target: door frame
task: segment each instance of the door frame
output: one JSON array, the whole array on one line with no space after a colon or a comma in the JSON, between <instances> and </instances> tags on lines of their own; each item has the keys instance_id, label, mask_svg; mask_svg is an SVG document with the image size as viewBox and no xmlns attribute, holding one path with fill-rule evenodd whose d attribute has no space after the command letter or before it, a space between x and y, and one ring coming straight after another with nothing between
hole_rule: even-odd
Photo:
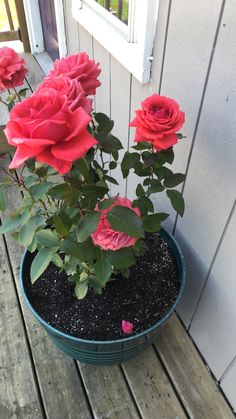
<instances>
[{"instance_id":1,"label":"door frame","mask_svg":"<svg viewBox=\"0 0 236 419\"><path fill-rule=\"evenodd\" d=\"M32 54L45 52L45 48L43 34L42 24L39 6L39 0L24 0L24 5L27 24L31 48ZM63 0L54 0L56 20L58 38L59 54L60 58L67 55L66 33L65 26L65 18L64 13Z\"/></svg>"}]
</instances>

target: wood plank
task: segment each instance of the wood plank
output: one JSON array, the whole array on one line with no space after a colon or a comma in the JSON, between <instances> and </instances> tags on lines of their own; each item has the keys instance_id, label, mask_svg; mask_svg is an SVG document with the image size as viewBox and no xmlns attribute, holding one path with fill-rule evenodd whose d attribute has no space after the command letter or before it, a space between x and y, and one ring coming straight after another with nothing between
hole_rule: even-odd
<instances>
[{"instance_id":1,"label":"wood plank","mask_svg":"<svg viewBox=\"0 0 236 419\"><path fill-rule=\"evenodd\" d=\"M53 66L53 61L52 59L47 52L42 52L44 53L36 53L35 52L34 57L36 61L39 65L41 70L43 71L44 75L46 75L52 70Z\"/></svg>"},{"instance_id":2,"label":"wood plank","mask_svg":"<svg viewBox=\"0 0 236 419\"><path fill-rule=\"evenodd\" d=\"M176 316L173 316L164 326L159 340L156 342L155 346L163 362L171 380L185 407L190 418L204 419L208 418L221 419L233 419L234 416L231 411L219 389L216 385L185 330Z\"/></svg>"},{"instance_id":3,"label":"wood plank","mask_svg":"<svg viewBox=\"0 0 236 419\"><path fill-rule=\"evenodd\" d=\"M78 363L84 383L93 412L95 418L98 419L136 419L140 418L130 394L126 383L119 367L117 366L95 366Z\"/></svg>"},{"instance_id":4,"label":"wood plank","mask_svg":"<svg viewBox=\"0 0 236 419\"><path fill-rule=\"evenodd\" d=\"M28 32L25 14L23 0L18 0L15 2L15 6L20 29L20 39L22 40L25 52L30 52L30 46Z\"/></svg>"},{"instance_id":5,"label":"wood plank","mask_svg":"<svg viewBox=\"0 0 236 419\"><path fill-rule=\"evenodd\" d=\"M187 264L188 279L182 302L177 310L186 324L189 324L197 303L209 269L233 205L235 198L236 167L235 163L236 155L236 145L234 133L236 129L236 116L235 112L236 102L236 95L233 86L236 86L236 74L235 70L236 54L236 49L228 48L229 39L236 41L235 19L236 13L236 4L234 0L230 0L226 2L212 64L204 100L185 188L184 195L187 205L183 219L178 218L176 236L187 256ZM212 14L212 5L207 13ZM232 299L231 305L235 304Z\"/></svg>"},{"instance_id":6,"label":"wood plank","mask_svg":"<svg viewBox=\"0 0 236 419\"><path fill-rule=\"evenodd\" d=\"M235 389L236 375L236 359L235 359L230 370L228 372L223 379L220 385L229 401L232 405L234 409L234 410L236 414L236 393Z\"/></svg>"},{"instance_id":7,"label":"wood plank","mask_svg":"<svg viewBox=\"0 0 236 419\"><path fill-rule=\"evenodd\" d=\"M215 376L219 380L231 361L236 355L236 307L235 303L236 287L235 275L236 269L236 260L235 256L236 242L236 209L235 209L222 242L205 289L192 324L190 329L190 333Z\"/></svg>"},{"instance_id":8,"label":"wood plank","mask_svg":"<svg viewBox=\"0 0 236 419\"><path fill-rule=\"evenodd\" d=\"M0 284L0 389L0 417L3 419L7 418L20 419L43 418L43 414L41 410L37 389L31 364L30 356L26 340L25 333L14 287L7 255L3 239L1 235L0 240L0 275L1 279Z\"/></svg>"},{"instance_id":9,"label":"wood plank","mask_svg":"<svg viewBox=\"0 0 236 419\"><path fill-rule=\"evenodd\" d=\"M143 419L148 419L157 417L157 411L160 419L180 418L178 419L187 418L175 394L169 380L164 371L162 366L155 353L152 347L150 347L137 357L127 362L123 363L122 367L137 405L140 413Z\"/></svg>"},{"instance_id":10,"label":"wood plank","mask_svg":"<svg viewBox=\"0 0 236 419\"><path fill-rule=\"evenodd\" d=\"M16 286L19 296L31 348L38 380L46 413L50 419L57 419L61 417L72 418L76 417L78 411L81 412L82 417L88 419L91 417L78 373L76 368L72 359L61 353L58 349L53 346L40 325L36 321L26 306L19 284L19 267L24 250L7 235L6 239L8 250L11 257L11 263ZM8 201L11 212L19 206L21 199L20 193L14 188L8 188ZM12 333L13 339L16 333Z\"/></svg>"},{"instance_id":11,"label":"wood plank","mask_svg":"<svg viewBox=\"0 0 236 419\"><path fill-rule=\"evenodd\" d=\"M19 30L10 30L8 31L1 31L0 34L0 42L12 41L19 40L20 40L20 34Z\"/></svg>"}]
</instances>

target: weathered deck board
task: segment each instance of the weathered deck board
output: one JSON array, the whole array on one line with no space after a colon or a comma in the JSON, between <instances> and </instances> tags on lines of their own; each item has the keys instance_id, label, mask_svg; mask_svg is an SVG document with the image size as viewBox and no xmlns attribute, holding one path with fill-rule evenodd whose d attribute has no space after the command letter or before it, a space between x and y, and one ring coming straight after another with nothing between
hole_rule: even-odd
<instances>
[{"instance_id":1,"label":"weathered deck board","mask_svg":"<svg viewBox=\"0 0 236 419\"><path fill-rule=\"evenodd\" d=\"M18 276L20 263L23 252L22 248L7 235L6 240L9 253L11 256L11 265L23 313L29 340L31 346L37 377L43 400L46 413L50 419L67 418L75 418L78 411L81 412L81 418L86 419L91 418L88 406L77 370L72 359L64 355L53 346L43 330L36 322L26 306L19 285L19 280ZM14 188L8 188L8 200L11 211L18 207L21 199L20 193ZM11 336L14 338L14 331Z\"/></svg>"},{"instance_id":2,"label":"weathered deck board","mask_svg":"<svg viewBox=\"0 0 236 419\"><path fill-rule=\"evenodd\" d=\"M230 419L234 417L219 389L213 380L209 372L200 357L190 338L187 334L177 317L173 316L163 328L160 338L155 345L157 350L180 397L190 417L200 419Z\"/></svg>"},{"instance_id":3,"label":"weathered deck board","mask_svg":"<svg viewBox=\"0 0 236 419\"><path fill-rule=\"evenodd\" d=\"M27 345L24 328L21 317L8 261L4 242L2 237L0 237L0 332L0 419L22 419L43 418L36 385L34 379L29 352Z\"/></svg>"},{"instance_id":4,"label":"weathered deck board","mask_svg":"<svg viewBox=\"0 0 236 419\"><path fill-rule=\"evenodd\" d=\"M155 418L158 412L159 417L162 419L178 418L180 419L187 418L174 392L169 380L164 371L162 366L155 353L152 347L150 347L134 359L124 363L122 367L134 397L142 418L146 419Z\"/></svg>"},{"instance_id":5,"label":"weathered deck board","mask_svg":"<svg viewBox=\"0 0 236 419\"><path fill-rule=\"evenodd\" d=\"M121 372L118 366L100 367L78 363L81 373L94 415L96 419L139 419L140 417L128 389L127 385Z\"/></svg>"}]
</instances>

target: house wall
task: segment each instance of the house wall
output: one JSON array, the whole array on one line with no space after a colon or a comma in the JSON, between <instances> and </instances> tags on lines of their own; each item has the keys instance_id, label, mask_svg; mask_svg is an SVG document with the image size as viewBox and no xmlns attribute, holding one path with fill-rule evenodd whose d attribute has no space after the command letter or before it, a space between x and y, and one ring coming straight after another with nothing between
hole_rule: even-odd
<instances>
[{"instance_id":1,"label":"house wall","mask_svg":"<svg viewBox=\"0 0 236 419\"><path fill-rule=\"evenodd\" d=\"M152 69L152 79L150 84L142 85L71 17L71 0L64 0L68 53L87 51L89 55L101 64L102 71L101 76L102 87L97 90L95 101L96 109L109 115L115 120L114 134L122 140L125 150L132 144L133 131L129 131L128 124L142 100L153 92L172 97L179 103L186 114L186 123L182 131L187 138L180 141L175 148L175 157L174 170L187 173L186 181L181 189L186 202L186 213L182 219L173 214L167 200L158 193L154 200L159 210L170 210L171 216L166 223L166 228L175 235L181 246L185 255L187 264L187 283L182 302L179 307L178 312L186 327L232 405L236 408L236 302L236 212L235 208L236 152L236 70L236 4L235 0L161 0L154 47L154 59ZM132 198L135 188L136 180L133 175L127 183L123 182L119 192ZM118 171L116 177L121 177Z\"/></svg>"}]
</instances>

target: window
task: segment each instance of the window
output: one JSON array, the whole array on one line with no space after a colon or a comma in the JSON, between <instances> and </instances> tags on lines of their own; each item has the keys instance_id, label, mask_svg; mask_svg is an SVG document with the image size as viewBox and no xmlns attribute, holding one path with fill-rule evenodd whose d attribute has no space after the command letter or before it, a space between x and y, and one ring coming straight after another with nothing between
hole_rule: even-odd
<instances>
[{"instance_id":1,"label":"window","mask_svg":"<svg viewBox=\"0 0 236 419\"><path fill-rule=\"evenodd\" d=\"M158 0L125 0L121 1L117 0L72 0L72 13L74 18L123 65L142 83L147 83L150 79L150 73L152 58L152 53L158 10Z\"/></svg>"}]
</instances>

